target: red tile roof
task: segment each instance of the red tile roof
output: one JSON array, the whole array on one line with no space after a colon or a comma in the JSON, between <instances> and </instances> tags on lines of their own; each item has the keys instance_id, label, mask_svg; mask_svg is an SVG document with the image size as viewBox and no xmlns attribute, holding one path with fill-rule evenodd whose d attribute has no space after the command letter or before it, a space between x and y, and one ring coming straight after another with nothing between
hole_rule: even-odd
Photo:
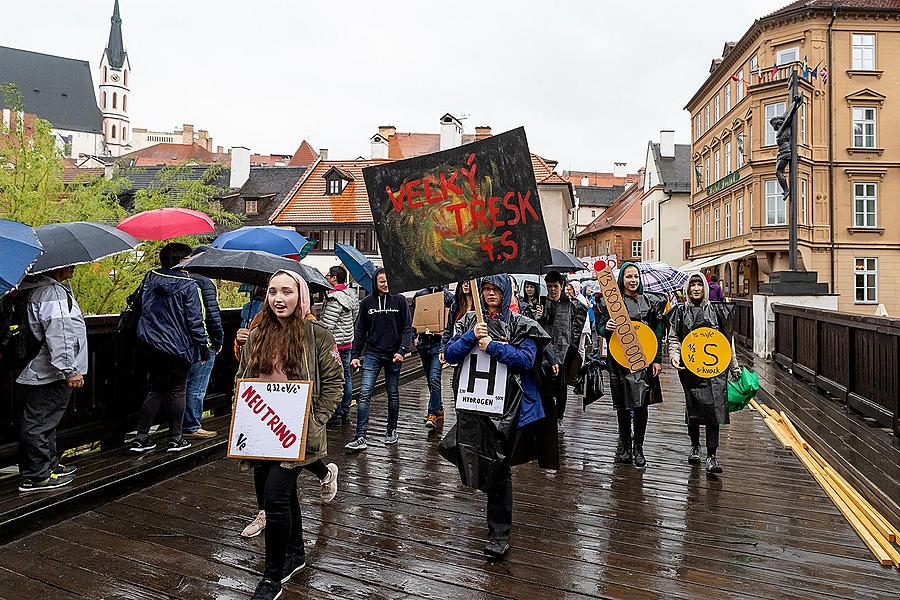
<instances>
[{"instance_id":1,"label":"red tile roof","mask_svg":"<svg viewBox=\"0 0 900 600\"><path fill-rule=\"evenodd\" d=\"M285 205L275 212L274 223L287 225L337 223L372 223L373 220L362 172L365 167L391 162L387 160L354 160L352 161L318 161L315 165L291 192ZM352 176L355 180L349 181L340 195L326 195L326 181L322 176L334 167Z\"/></svg>"},{"instance_id":2,"label":"red tile roof","mask_svg":"<svg viewBox=\"0 0 900 600\"><path fill-rule=\"evenodd\" d=\"M120 156L118 162L133 163L136 167L167 165L174 165L190 163L203 164L227 164L230 159L229 155L213 153L196 143L190 144L160 143Z\"/></svg>"},{"instance_id":3,"label":"red tile roof","mask_svg":"<svg viewBox=\"0 0 900 600\"><path fill-rule=\"evenodd\" d=\"M810 9L826 9L831 10L832 7L847 9L878 10L900 10L900 0L797 0L776 11L769 13L766 17L776 16L797 10Z\"/></svg>"},{"instance_id":4,"label":"red tile roof","mask_svg":"<svg viewBox=\"0 0 900 600\"><path fill-rule=\"evenodd\" d=\"M583 177L588 177L588 186L608 188L624 185L636 182L640 176L636 173L627 174L623 177L616 177L614 173L606 172L580 171L567 171L563 173L574 186L581 186Z\"/></svg>"},{"instance_id":5,"label":"red tile roof","mask_svg":"<svg viewBox=\"0 0 900 600\"><path fill-rule=\"evenodd\" d=\"M287 166L311 166L316 161L319 156L318 154L306 140L304 139L289 161Z\"/></svg>"},{"instance_id":6,"label":"red tile roof","mask_svg":"<svg viewBox=\"0 0 900 600\"><path fill-rule=\"evenodd\" d=\"M617 200L578 235L580 237L614 228L642 228L641 201L643 194L643 184L639 182L627 188Z\"/></svg>"}]
</instances>

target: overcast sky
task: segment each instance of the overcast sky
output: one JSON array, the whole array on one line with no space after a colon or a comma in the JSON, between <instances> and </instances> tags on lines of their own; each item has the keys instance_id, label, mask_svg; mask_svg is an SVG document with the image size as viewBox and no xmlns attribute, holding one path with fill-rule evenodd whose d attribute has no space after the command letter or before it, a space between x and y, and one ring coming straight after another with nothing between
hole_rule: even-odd
<instances>
[{"instance_id":1,"label":"overcast sky","mask_svg":"<svg viewBox=\"0 0 900 600\"><path fill-rule=\"evenodd\" d=\"M624 160L632 172L642 165L648 139L658 140L659 129L676 129L676 142L689 143L689 118L683 107L706 77L711 59L720 55L725 41L740 39L753 20L786 4L788 0L720 1L655 0L555 2L525 0L465 2L410 1L172 0L120 0L125 45L132 65L130 106L133 126L168 131L184 122L209 130L215 145L244 145L259 153L292 153L304 137L316 148L329 148L331 158L369 157L369 137L383 124L396 125L399 131L438 132L441 114L463 115L467 133L479 125L489 125L498 133L524 124L532 151L558 161L563 169L611 171L613 161ZM4 3L2 45L91 61L96 86L98 65L108 37L113 0L30 0Z\"/></svg>"}]
</instances>

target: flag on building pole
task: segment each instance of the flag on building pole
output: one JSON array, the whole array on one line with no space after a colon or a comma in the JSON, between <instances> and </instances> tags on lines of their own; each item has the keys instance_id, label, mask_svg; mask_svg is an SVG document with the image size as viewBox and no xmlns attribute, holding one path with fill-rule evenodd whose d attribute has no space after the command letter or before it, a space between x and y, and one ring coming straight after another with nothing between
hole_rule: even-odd
<instances>
[{"instance_id":1,"label":"flag on building pole","mask_svg":"<svg viewBox=\"0 0 900 600\"><path fill-rule=\"evenodd\" d=\"M804 57L802 65L802 76L804 79L808 77L809 71L808 59L808 55L804 55Z\"/></svg>"},{"instance_id":2,"label":"flag on building pole","mask_svg":"<svg viewBox=\"0 0 900 600\"><path fill-rule=\"evenodd\" d=\"M827 84L828 76L828 70L827 66L822 66L820 73L820 74L822 81L823 86Z\"/></svg>"}]
</instances>

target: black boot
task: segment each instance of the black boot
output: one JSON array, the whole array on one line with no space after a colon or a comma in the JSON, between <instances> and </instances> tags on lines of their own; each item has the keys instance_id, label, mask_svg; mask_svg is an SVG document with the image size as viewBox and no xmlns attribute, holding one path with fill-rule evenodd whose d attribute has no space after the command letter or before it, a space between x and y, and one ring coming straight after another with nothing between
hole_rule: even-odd
<instances>
[{"instance_id":1,"label":"black boot","mask_svg":"<svg viewBox=\"0 0 900 600\"><path fill-rule=\"evenodd\" d=\"M706 464L706 470L707 474L719 474L723 472L722 468L718 462L715 454L707 455Z\"/></svg>"},{"instance_id":2,"label":"black boot","mask_svg":"<svg viewBox=\"0 0 900 600\"><path fill-rule=\"evenodd\" d=\"M701 463L700 450L700 445L692 445L690 451L688 458L688 463L693 465Z\"/></svg>"},{"instance_id":3,"label":"black boot","mask_svg":"<svg viewBox=\"0 0 900 600\"><path fill-rule=\"evenodd\" d=\"M647 462L642 451L642 442L635 441L633 447L634 461L634 465L639 468L642 468L646 466Z\"/></svg>"},{"instance_id":4,"label":"black boot","mask_svg":"<svg viewBox=\"0 0 900 600\"><path fill-rule=\"evenodd\" d=\"M622 463L627 464L631 464L633 459L632 452L632 443L630 439L626 441L620 441L619 448L617 455L617 460Z\"/></svg>"}]
</instances>

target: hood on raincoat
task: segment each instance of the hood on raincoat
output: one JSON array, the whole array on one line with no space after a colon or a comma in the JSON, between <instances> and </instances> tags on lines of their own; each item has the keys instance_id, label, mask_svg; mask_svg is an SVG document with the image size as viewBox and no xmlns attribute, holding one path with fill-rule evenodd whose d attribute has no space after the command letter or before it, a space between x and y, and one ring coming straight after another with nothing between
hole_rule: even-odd
<instances>
[{"instance_id":1,"label":"hood on raincoat","mask_svg":"<svg viewBox=\"0 0 900 600\"><path fill-rule=\"evenodd\" d=\"M481 278L479 282L479 299L482 304L483 310L486 314L488 310L487 305L481 293L485 284L491 284L501 289L502 293L501 304L499 314L499 320L508 322L513 314L510 309L512 298L512 287L510 281L509 276L505 274L499 274Z\"/></svg>"},{"instance_id":2,"label":"hood on raincoat","mask_svg":"<svg viewBox=\"0 0 900 600\"><path fill-rule=\"evenodd\" d=\"M693 303L689 294L689 288L691 280L698 277L704 286L704 295L703 299L700 303L700 305L710 304L710 290L709 281L700 271L691 273L684 285L682 291L687 302Z\"/></svg>"},{"instance_id":3,"label":"hood on raincoat","mask_svg":"<svg viewBox=\"0 0 900 600\"><path fill-rule=\"evenodd\" d=\"M640 281L637 291L639 295L644 293L643 282L640 273L640 268L638 264L633 262L625 262L620 268L617 279L617 284L621 294L625 295L624 282L624 276L625 270L629 267L634 267L638 270Z\"/></svg>"}]
</instances>

